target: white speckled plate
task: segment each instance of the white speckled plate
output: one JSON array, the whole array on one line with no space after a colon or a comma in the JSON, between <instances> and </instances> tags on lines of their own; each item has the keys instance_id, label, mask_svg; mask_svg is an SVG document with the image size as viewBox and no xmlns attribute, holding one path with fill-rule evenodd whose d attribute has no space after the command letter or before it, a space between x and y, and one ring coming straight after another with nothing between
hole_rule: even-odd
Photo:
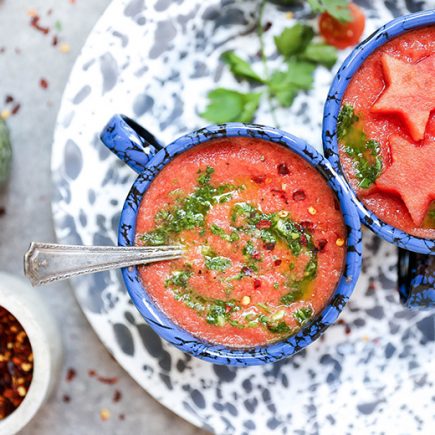
<instances>
[{"instance_id":1,"label":"white speckled plate","mask_svg":"<svg viewBox=\"0 0 435 435\"><path fill-rule=\"evenodd\" d=\"M363 273L351 301L343 312L340 323L329 329L323 338L291 359L272 365L239 369L216 366L191 358L160 340L144 322L129 300L118 272L102 273L74 280L73 285L80 305L98 335L117 360L139 384L164 405L194 424L219 433L293 433L297 434L392 433L413 434L434 432L435 322L433 314L407 312L399 304L396 292L396 250L366 233ZM60 243L115 244L120 209L136 174L106 150L98 139L99 132L112 113L121 112L133 117L166 142L205 124L197 114L203 109L207 91L218 84L231 87L236 85L231 76L217 61L223 49L240 48L249 55L254 68L261 72L255 23L259 2L252 0L210 0L114 0L96 26L74 67L63 98L54 140L52 166L55 190L53 205L56 232ZM321 125L323 104L333 73L320 67L316 73L314 90L297 97L291 109L277 111L279 126L321 149ZM367 34L396 15L427 8L430 1L391 0L387 1L360 0L368 16ZM268 54L273 51L272 36L291 23L284 11L269 4L264 18L274 24L266 34ZM274 124L264 103L255 121L265 124ZM305 17L309 9L295 8L295 17Z\"/></svg>"}]
</instances>

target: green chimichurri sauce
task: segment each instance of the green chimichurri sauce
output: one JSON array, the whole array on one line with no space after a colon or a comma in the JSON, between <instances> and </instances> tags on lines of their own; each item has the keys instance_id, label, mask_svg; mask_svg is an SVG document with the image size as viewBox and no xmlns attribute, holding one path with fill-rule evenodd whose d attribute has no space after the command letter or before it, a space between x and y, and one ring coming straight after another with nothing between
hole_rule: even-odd
<instances>
[{"instance_id":1,"label":"green chimichurri sauce","mask_svg":"<svg viewBox=\"0 0 435 435\"><path fill-rule=\"evenodd\" d=\"M241 251L245 260L244 266L236 275L220 279L228 291L228 297L231 292L231 281L250 277L258 271L258 265L264 260L254 245L259 241L264 244L265 249L272 249L278 243L283 243L295 257L304 254L308 256L303 279L296 279L290 266L287 275L286 287L290 290L280 300L282 305L287 306L298 300L303 300L317 272L317 252L310 232L287 216L282 217L277 213L265 213L248 202L235 203L231 210L231 231L227 232L216 224L206 225L206 216L214 205L233 199L236 193L244 189L244 186L236 186L228 184L212 185L211 179L215 169L208 167L205 171L198 173L197 186L191 194L186 195L179 191L174 194L175 204L167 209L161 211L155 216L156 229L138 236L138 240L144 245L160 245L177 242L178 235L185 230L200 229L200 236L206 240L207 233L215 234L229 243L239 242L241 233L249 236L248 241L237 246ZM186 265L183 270L175 270L165 281L166 288L173 293L174 298L194 310L210 324L221 326L228 324L239 328L256 327L260 326L275 334L288 335L295 331L284 321L285 310L263 304L257 304L255 312L244 310L242 303L231 298L227 300L210 298L199 294L190 283L193 272L191 266ZM206 243L201 250L205 266L209 271L226 272L232 265L232 261L228 258L218 255ZM312 315L312 309L307 306L294 311L293 316L299 325L303 325ZM279 289L279 284L275 283L274 287Z\"/></svg>"},{"instance_id":2,"label":"green chimichurri sauce","mask_svg":"<svg viewBox=\"0 0 435 435\"><path fill-rule=\"evenodd\" d=\"M355 114L354 109L351 105L345 104L341 109L337 121L337 136L339 140L343 145L346 153L354 162L355 175L359 182L359 187L366 189L372 185L381 173L383 167L380 152L380 145L376 140L368 139L359 123L359 117Z\"/></svg>"}]
</instances>

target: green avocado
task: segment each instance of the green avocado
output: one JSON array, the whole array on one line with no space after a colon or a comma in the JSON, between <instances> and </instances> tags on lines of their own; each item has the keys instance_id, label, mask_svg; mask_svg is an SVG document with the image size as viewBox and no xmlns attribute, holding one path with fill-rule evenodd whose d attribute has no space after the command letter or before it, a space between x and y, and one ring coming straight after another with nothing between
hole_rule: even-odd
<instances>
[{"instance_id":1,"label":"green avocado","mask_svg":"<svg viewBox=\"0 0 435 435\"><path fill-rule=\"evenodd\" d=\"M0 185L6 182L8 178L10 170L10 166L12 155L12 150L9 133L7 126L4 120L0 118Z\"/></svg>"}]
</instances>

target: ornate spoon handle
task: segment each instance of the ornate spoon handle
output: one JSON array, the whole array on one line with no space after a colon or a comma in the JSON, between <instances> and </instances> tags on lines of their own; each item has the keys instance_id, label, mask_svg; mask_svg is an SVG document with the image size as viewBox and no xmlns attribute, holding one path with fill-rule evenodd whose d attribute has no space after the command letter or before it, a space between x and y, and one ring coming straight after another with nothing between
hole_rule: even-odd
<instances>
[{"instance_id":1,"label":"ornate spoon handle","mask_svg":"<svg viewBox=\"0 0 435 435\"><path fill-rule=\"evenodd\" d=\"M24 268L25 274L34 286L65 279L75 276L130 266L180 258L183 254L183 248L179 246L137 247L97 246L84 246L66 245L32 242L24 258Z\"/></svg>"}]
</instances>

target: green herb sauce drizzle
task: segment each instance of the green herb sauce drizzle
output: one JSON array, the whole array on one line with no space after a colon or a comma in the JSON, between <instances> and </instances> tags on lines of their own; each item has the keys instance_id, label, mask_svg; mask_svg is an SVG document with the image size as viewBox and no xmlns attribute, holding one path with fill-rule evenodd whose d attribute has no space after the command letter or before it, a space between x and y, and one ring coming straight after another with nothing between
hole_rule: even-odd
<instances>
[{"instance_id":1,"label":"green herb sauce drizzle","mask_svg":"<svg viewBox=\"0 0 435 435\"><path fill-rule=\"evenodd\" d=\"M206 215L214 205L233 199L235 194L245 187L226 184L215 186L210 183L214 169L208 166L205 171L198 173L197 187L190 195L184 196L177 193L174 205L156 214L156 229L138 236L140 243L151 245L160 245L177 241L177 235L185 230L200 229L200 235L204 236L209 232L230 243L234 243L240 241L240 233L248 234L251 238L241 247L243 255L246 260L245 265L237 275L225 279L229 296L231 289L230 280L240 280L258 271L258 264L263 260L255 248L254 242L260 240L266 248L273 248L276 243L283 243L296 257L303 253L309 256L302 279L296 280L290 267L286 286L290 290L280 300L283 305L290 305L297 300L301 300L317 272L317 252L310 232L287 217L281 217L276 213L264 213L248 202L236 203L231 210L231 230L228 234L224 229L214 224L206 226L205 221ZM210 324L221 326L228 324L240 328L255 327L262 326L274 334L287 335L295 332L284 320L285 310L263 304L257 304L257 310L235 318L234 314L243 309L241 303L233 299L224 300L207 297L200 294L190 285L189 281L193 274L192 267L187 264L184 269L173 271L165 282L165 287L172 292L174 298L194 310ZM202 252L205 266L209 271L224 272L232 266L231 260L214 252L208 245L203 245ZM293 316L300 326L313 315L311 307L302 307L294 312Z\"/></svg>"},{"instance_id":2,"label":"green herb sauce drizzle","mask_svg":"<svg viewBox=\"0 0 435 435\"><path fill-rule=\"evenodd\" d=\"M354 162L355 175L359 182L359 187L366 189L372 185L381 173L383 166L380 154L380 144L376 141L368 138L362 129L358 124L359 118L355 113L354 108L348 104L344 104L339 114L337 121L337 134L338 138L343 145L346 153Z\"/></svg>"}]
</instances>

